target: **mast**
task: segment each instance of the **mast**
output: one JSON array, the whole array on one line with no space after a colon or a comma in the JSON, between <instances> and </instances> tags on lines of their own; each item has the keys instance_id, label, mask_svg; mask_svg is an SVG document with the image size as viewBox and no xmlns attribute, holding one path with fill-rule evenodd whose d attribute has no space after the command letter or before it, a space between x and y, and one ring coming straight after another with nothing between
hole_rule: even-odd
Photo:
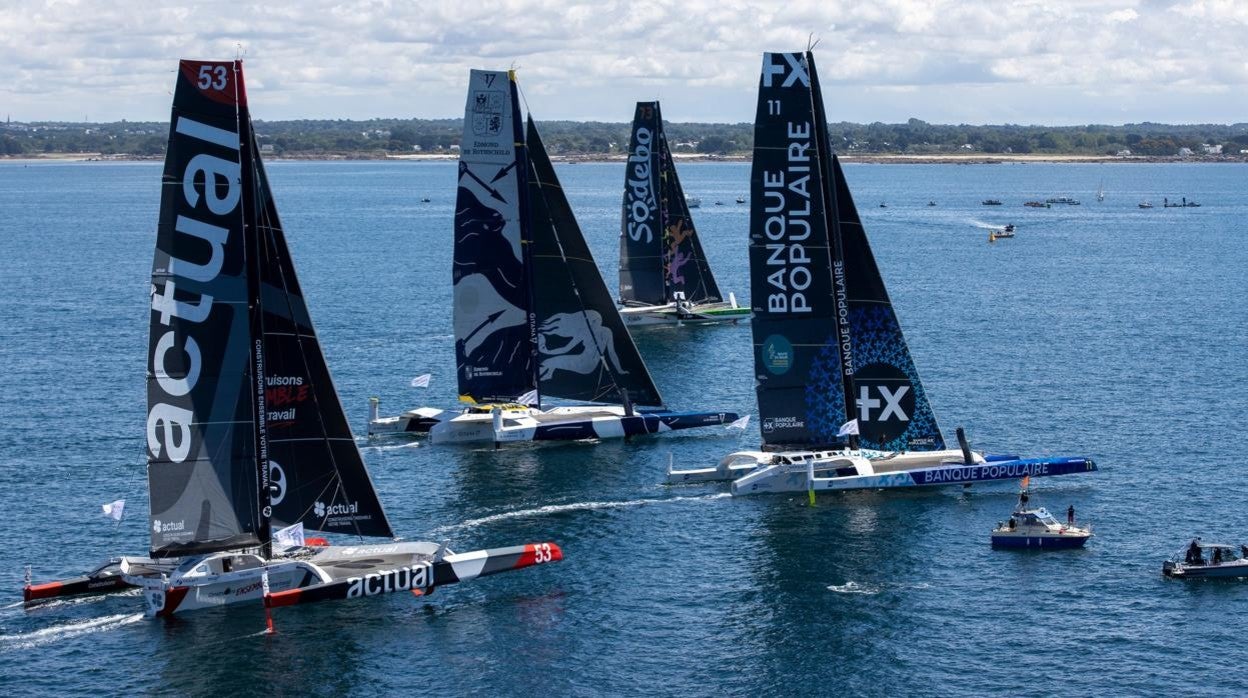
<instances>
[{"instance_id":1,"label":"mast","mask_svg":"<svg viewBox=\"0 0 1248 698\"><path fill-rule=\"evenodd\" d=\"M270 484L271 476L268 459L268 441L265 381L264 323L261 293L261 261L263 257L257 212L257 179L255 170L258 154L252 151L251 122L247 112L241 60L235 60L233 67L239 107L237 113L241 169L243 230L248 302L247 304L250 334L253 428L257 494L257 521L256 534L260 544L262 557L266 559L272 557L271 536L272 509Z\"/></svg>"}]
</instances>

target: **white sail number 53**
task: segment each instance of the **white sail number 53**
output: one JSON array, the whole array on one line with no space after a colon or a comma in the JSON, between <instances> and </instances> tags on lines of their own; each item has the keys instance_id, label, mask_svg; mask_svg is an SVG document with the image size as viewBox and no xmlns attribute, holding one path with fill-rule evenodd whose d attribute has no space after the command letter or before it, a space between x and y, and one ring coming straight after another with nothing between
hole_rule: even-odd
<instances>
[{"instance_id":1,"label":"white sail number 53","mask_svg":"<svg viewBox=\"0 0 1248 698\"><path fill-rule=\"evenodd\" d=\"M534 564L540 564L551 561L552 557L552 551L550 543L542 543L540 544L535 544L535 553Z\"/></svg>"},{"instance_id":2,"label":"white sail number 53","mask_svg":"<svg viewBox=\"0 0 1248 698\"><path fill-rule=\"evenodd\" d=\"M202 65L199 70L197 87L202 90L210 88L214 90L222 90L226 87L227 81L227 68L223 65L218 65L214 66Z\"/></svg>"}]
</instances>

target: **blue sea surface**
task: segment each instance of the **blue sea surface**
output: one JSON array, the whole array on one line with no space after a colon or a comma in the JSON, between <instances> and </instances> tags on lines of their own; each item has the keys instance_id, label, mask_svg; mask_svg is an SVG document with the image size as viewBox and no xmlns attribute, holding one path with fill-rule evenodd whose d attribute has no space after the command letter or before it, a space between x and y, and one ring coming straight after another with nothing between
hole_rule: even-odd
<instances>
[{"instance_id":1,"label":"blue sea surface","mask_svg":"<svg viewBox=\"0 0 1248 698\"><path fill-rule=\"evenodd\" d=\"M277 635L266 636L259 605L147 620L136 593L21 607L22 569L30 563L36 581L74 576L111 555L146 553L145 374L151 261L159 201L159 163L0 163L0 515L0 686L7 694L270 693L279 695L446 694L588 695L1087 694L1243 693L1248 583L1168 581L1160 562L1192 537L1248 543L1243 449L1248 398L1247 201L1244 165L1158 164L846 165L846 175L945 438L961 424L976 448L1009 453L1091 455L1102 469L1094 474L1033 481L1039 502L1059 511L1072 504L1097 534L1084 550L1046 553L992 551L987 534L1015 504L1016 484L821 495L812 509L800 495L732 499L724 485L664 486L665 464L701 468L759 442L756 418L742 436L718 428L624 441L471 449L391 439L360 442L394 529L407 539L448 540L456 550L552 540L564 547L565 562L442 589L426 600L406 594L277 610ZM358 434L364 434L369 395L382 398L383 412L456 403L450 276L455 162L274 162L267 167L293 257L338 390ZM639 329L634 336L669 407L755 413L749 327ZM748 303L747 230L748 163L681 164L684 189L704 202L694 218L721 288ZM615 290L623 163L558 165L559 174L609 286ZM100 513L102 502L126 498L128 514L117 528ZM1024 209L1023 200L1072 195L1083 205ZM1017 238L988 244L987 226L1016 223ZM1200 200L1201 208L1162 209L1162 197ZM433 373L429 389L409 388L411 376Z\"/></svg>"}]
</instances>

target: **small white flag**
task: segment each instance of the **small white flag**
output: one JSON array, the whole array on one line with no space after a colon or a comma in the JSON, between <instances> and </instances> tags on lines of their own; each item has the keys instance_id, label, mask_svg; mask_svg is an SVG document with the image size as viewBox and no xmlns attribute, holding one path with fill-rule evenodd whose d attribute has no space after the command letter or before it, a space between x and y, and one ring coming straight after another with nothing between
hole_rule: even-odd
<instances>
[{"instance_id":1,"label":"small white flag","mask_svg":"<svg viewBox=\"0 0 1248 698\"><path fill-rule=\"evenodd\" d=\"M302 522L299 522L279 530L274 535L274 542L286 547L300 547L305 545L305 534Z\"/></svg>"},{"instance_id":2,"label":"small white flag","mask_svg":"<svg viewBox=\"0 0 1248 698\"><path fill-rule=\"evenodd\" d=\"M110 503L102 504L102 510L104 515L109 517L116 521L120 522L123 516L125 505L125 499L120 499Z\"/></svg>"},{"instance_id":3,"label":"small white flag","mask_svg":"<svg viewBox=\"0 0 1248 698\"><path fill-rule=\"evenodd\" d=\"M516 403L524 405L534 405L538 403L538 393L536 389L525 393L516 398Z\"/></svg>"},{"instance_id":4,"label":"small white flag","mask_svg":"<svg viewBox=\"0 0 1248 698\"><path fill-rule=\"evenodd\" d=\"M852 419L840 426L837 436L859 435L858 419Z\"/></svg>"},{"instance_id":5,"label":"small white flag","mask_svg":"<svg viewBox=\"0 0 1248 698\"><path fill-rule=\"evenodd\" d=\"M750 420L750 416L746 415L732 422L725 427L729 430L737 429L744 431L747 427Z\"/></svg>"},{"instance_id":6,"label":"small white flag","mask_svg":"<svg viewBox=\"0 0 1248 698\"><path fill-rule=\"evenodd\" d=\"M422 374L412 379L409 386L416 388L426 388L430 386L431 374Z\"/></svg>"}]
</instances>

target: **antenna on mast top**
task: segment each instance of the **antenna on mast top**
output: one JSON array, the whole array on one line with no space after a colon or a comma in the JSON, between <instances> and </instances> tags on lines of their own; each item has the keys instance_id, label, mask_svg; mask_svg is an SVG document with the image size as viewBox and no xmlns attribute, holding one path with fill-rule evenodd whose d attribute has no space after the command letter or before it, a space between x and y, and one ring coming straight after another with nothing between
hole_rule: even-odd
<instances>
[{"instance_id":1,"label":"antenna on mast top","mask_svg":"<svg viewBox=\"0 0 1248 698\"><path fill-rule=\"evenodd\" d=\"M807 52L813 51L821 39L816 39L812 31L808 36L808 41Z\"/></svg>"},{"instance_id":2,"label":"antenna on mast top","mask_svg":"<svg viewBox=\"0 0 1248 698\"><path fill-rule=\"evenodd\" d=\"M246 49L244 47L240 42L236 42L236 60L242 60L246 53Z\"/></svg>"}]
</instances>

